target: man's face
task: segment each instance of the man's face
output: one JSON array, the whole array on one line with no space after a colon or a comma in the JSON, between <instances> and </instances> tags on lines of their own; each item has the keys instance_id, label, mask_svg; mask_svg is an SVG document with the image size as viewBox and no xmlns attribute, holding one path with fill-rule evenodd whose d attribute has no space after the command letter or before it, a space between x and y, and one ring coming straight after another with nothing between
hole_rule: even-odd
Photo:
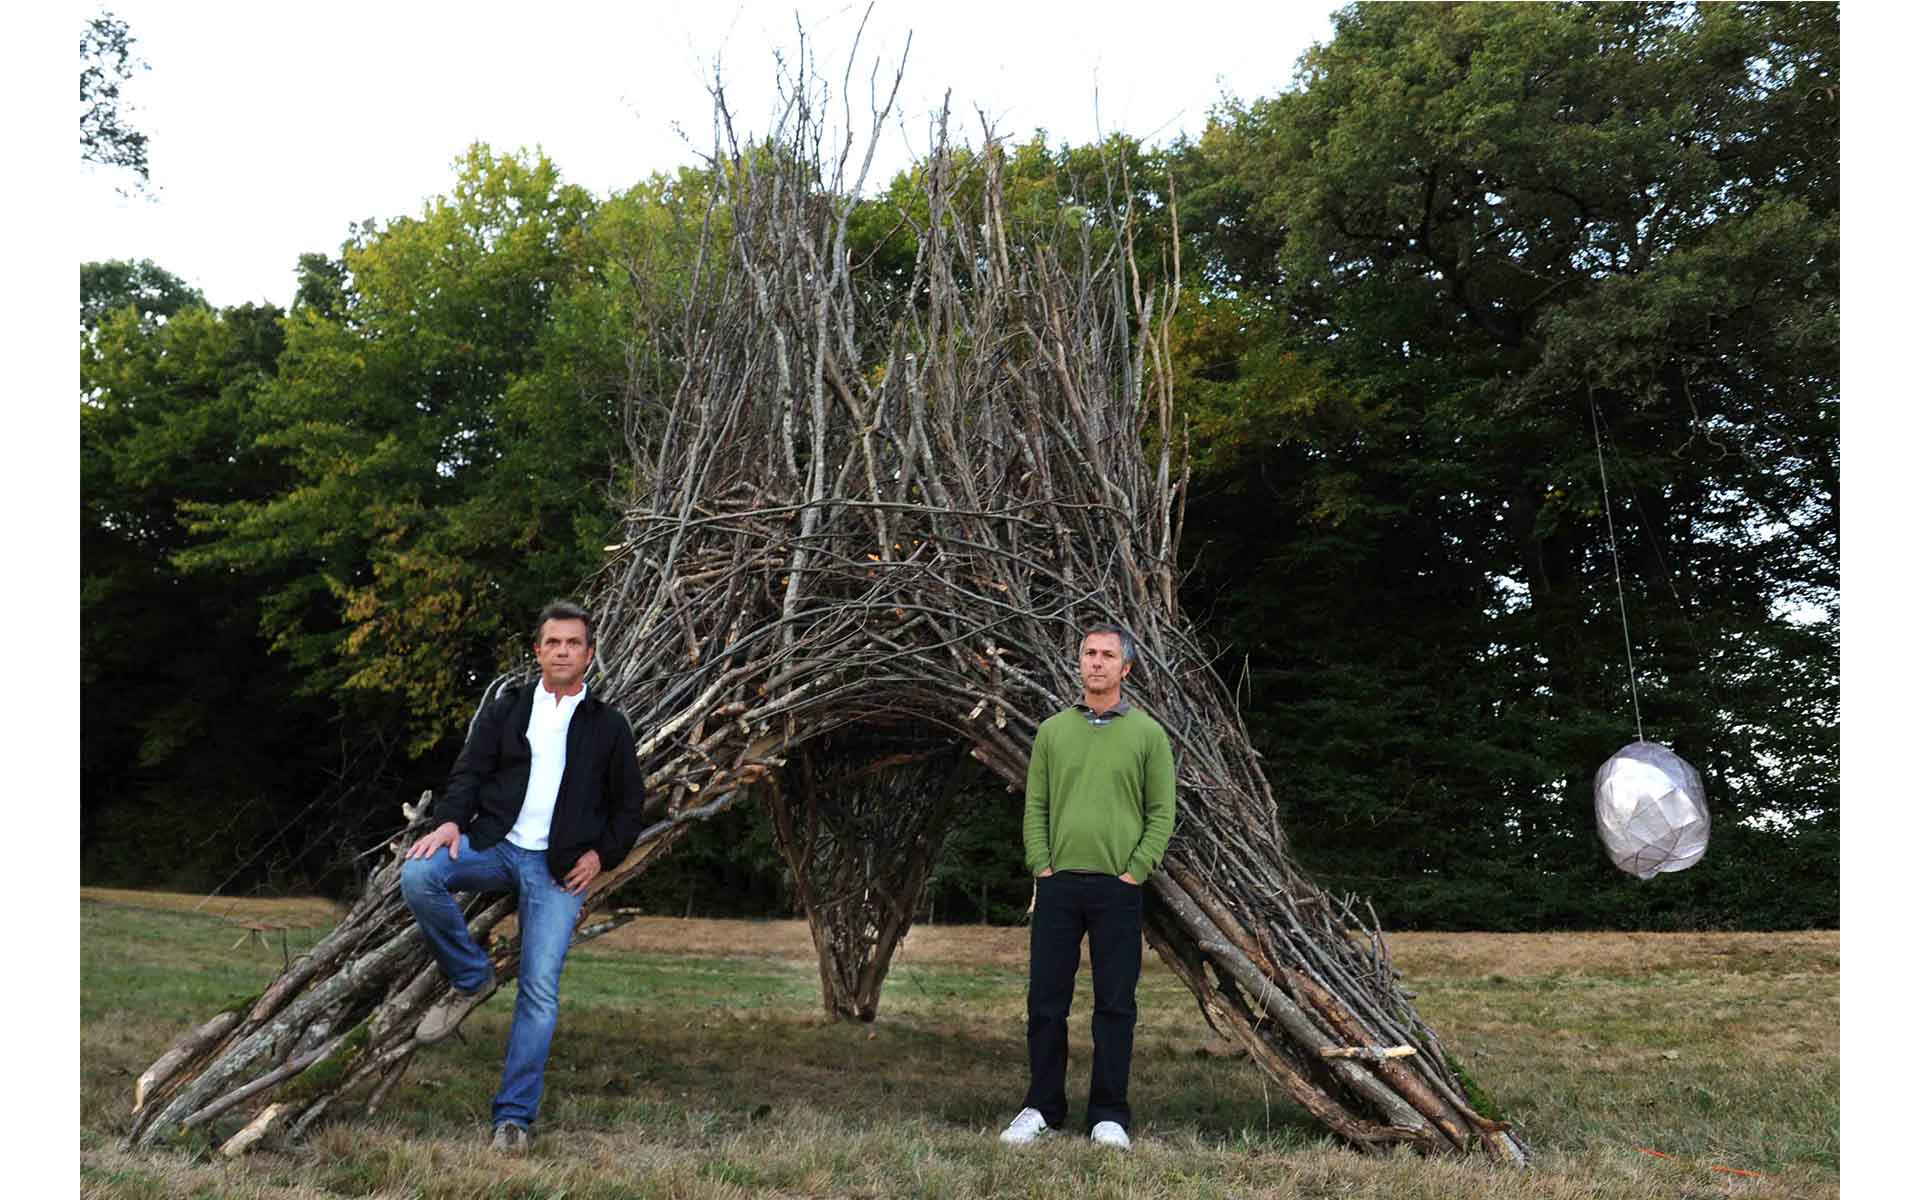
<instances>
[{"instance_id":1,"label":"man's face","mask_svg":"<svg viewBox=\"0 0 1920 1200\"><path fill-rule=\"evenodd\" d=\"M1115 690L1130 672L1132 664L1123 660L1120 636L1110 633L1094 633L1086 635L1081 649L1080 670L1084 685L1089 692L1100 694Z\"/></svg>"},{"instance_id":2,"label":"man's face","mask_svg":"<svg viewBox=\"0 0 1920 1200\"><path fill-rule=\"evenodd\" d=\"M544 622L535 649L536 658L541 668L543 680L549 690L559 693L569 692L580 682L594 654L587 643L587 627L583 620L554 618Z\"/></svg>"}]
</instances>

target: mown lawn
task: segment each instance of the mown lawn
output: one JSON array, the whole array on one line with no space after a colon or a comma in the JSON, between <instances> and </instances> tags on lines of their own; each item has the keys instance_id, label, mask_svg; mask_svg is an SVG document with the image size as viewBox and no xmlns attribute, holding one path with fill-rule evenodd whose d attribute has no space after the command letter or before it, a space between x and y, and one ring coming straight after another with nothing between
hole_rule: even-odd
<instances>
[{"instance_id":1,"label":"mown lawn","mask_svg":"<svg viewBox=\"0 0 1920 1200\"><path fill-rule=\"evenodd\" d=\"M349 1114L321 1126L307 1142L223 1163L186 1153L122 1150L133 1080L184 1027L261 984L324 930L323 907L285 908L290 929L250 936L236 919L273 919L273 911L197 912L175 898L84 892L81 904L81 1191L113 1197L492 1197L987 1196L1547 1198L1819 1197L1839 1195L1839 935L1398 935L1390 943L1425 1018L1523 1129L1539 1158L1528 1172L1394 1155L1370 1159L1341 1148L1242 1060L1222 1055L1185 989L1148 955L1134 1068L1135 1153L1114 1156L1073 1137L1014 1152L995 1141L1024 1089L1022 929L918 929L896 963L875 1027L830 1024L819 1015L815 966L800 924L647 920L580 948L569 962L539 1141L529 1159L504 1162L485 1151L487 1112L512 1003L504 992L466 1022L463 1039L424 1052L376 1115ZM1075 1016L1077 1089L1085 1090L1085 986Z\"/></svg>"}]
</instances>

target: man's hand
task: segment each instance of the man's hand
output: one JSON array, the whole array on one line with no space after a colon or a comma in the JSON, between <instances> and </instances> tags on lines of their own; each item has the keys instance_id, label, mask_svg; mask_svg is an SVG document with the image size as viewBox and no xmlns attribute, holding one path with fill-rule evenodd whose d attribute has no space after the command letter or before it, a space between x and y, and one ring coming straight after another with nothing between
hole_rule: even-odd
<instances>
[{"instance_id":1,"label":"man's hand","mask_svg":"<svg viewBox=\"0 0 1920 1200\"><path fill-rule=\"evenodd\" d=\"M576 862L564 880L564 890L571 894L582 894L601 871L601 862L596 850L589 849Z\"/></svg>"},{"instance_id":2,"label":"man's hand","mask_svg":"<svg viewBox=\"0 0 1920 1200\"><path fill-rule=\"evenodd\" d=\"M1050 877L1054 872L1050 866L1038 872L1036 878L1041 878Z\"/></svg>"},{"instance_id":3,"label":"man's hand","mask_svg":"<svg viewBox=\"0 0 1920 1200\"><path fill-rule=\"evenodd\" d=\"M1140 886L1138 881L1128 872L1123 872L1118 878L1123 882L1132 886Z\"/></svg>"},{"instance_id":4,"label":"man's hand","mask_svg":"<svg viewBox=\"0 0 1920 1200\"><path fill-rule=\"evenodd\" d=\"M410 859L426 858L432 855L436 849L443 846L447 847L450 858L458 859L459 831L456 824L450 821L442 824L415 842L405 856Z\"/></svg>"}]
</instances>

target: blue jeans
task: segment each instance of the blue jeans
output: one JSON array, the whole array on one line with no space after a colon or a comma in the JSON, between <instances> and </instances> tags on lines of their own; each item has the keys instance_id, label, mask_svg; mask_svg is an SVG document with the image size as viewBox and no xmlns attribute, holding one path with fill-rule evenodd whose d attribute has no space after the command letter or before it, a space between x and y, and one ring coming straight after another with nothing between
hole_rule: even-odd
<instances>
[{"instance_id":1,"label":"blue jeans","mask_svg":"<svg viewBox=\"0 0 1920 1200\"><path fill-rule=\"evenodd\" d=\"M401 891L443 973L456 988L474 992L486 983L489 957L473 940L453 892L517 892L521 950L517 994L500 1087L492 1103L493 1123L512 1122L531 1128L543 1093L544 1071L557 1019L559 978L585 896L569 894L551 876L545 851L528 851L504 840L484 850L474 850L463 833L456 860L443 847L427 858L409 860L402 866Z\"/></svg>"}]
</instances>

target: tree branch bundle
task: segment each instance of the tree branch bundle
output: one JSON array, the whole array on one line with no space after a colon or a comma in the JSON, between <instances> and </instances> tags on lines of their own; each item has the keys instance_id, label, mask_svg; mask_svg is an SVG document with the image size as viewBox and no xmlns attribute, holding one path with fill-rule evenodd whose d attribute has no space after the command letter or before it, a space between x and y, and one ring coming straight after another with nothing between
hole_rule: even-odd
<instances>
[{"instance_id":1,"label":"tree branch bundle","mask_svg":"<svg viewBox=\"0 0 1920 1200\"><path fill-rule=\"evenodd\" d=\"M965 744L949 738L932 741L896 727L869 727L858 739L830 736L799 747L778 780L762 788L777 845L788 868L796 901L806 916L819 961L824 1009L832 1019L874 1021L892 956L912 925L915 909L949 828L961 816L963 790L981 770L964 754Z\"/></svg>"}]
</instances>

